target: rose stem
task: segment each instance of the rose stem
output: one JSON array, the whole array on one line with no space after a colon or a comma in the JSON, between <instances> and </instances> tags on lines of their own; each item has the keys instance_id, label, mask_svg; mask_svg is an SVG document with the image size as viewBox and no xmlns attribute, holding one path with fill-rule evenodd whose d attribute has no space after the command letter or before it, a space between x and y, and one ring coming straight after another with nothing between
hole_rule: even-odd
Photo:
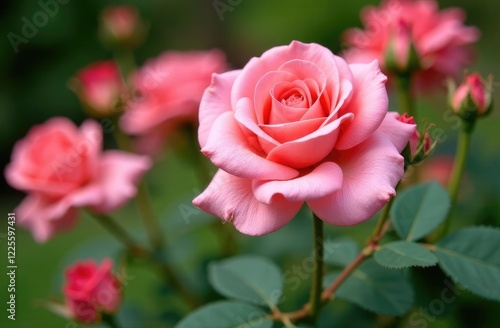
<instances>
[{"instance_id":1,"label":"rose stem","mask_svg":"<svg viewBox=\"0 0 500 328\"><path fill-rule=\"evenodd\" d=\"M462 128L460 131L457 145L457 149L453 167L448 187L448 191L450 196L451 206L447 217L445 221L437 231L431 237L431 241L436 241L445 236L449 229L454 208L456 205L457 198L461 180L463 175L470 146L471 137L474 125L473 123L462 120Z\"/></svg>"},{"instance_id":2,"label":"rose stem","mask_svg":"<svg viewBox=\"0 0 500 328\"><path fill-rule=\"evenodd\" d=\"M399 112L402 114L407 112L409 116L413 116L415 118L415 122L417 122L417 114L415 108L415 103L414 98L412 92L412 80L411 75L398 75L395 79L396 90L397 94L399 107Z\"/></svg>"},{"instance_id":3,"label":"rose stem","mask_svg":"<svg viewBox=\"0 0 500 328\"><path fill-rule=\"evenodd\" d=\"M313 247L314 269L309 304L310 304L309 311L309 315L316 323L317 318L321 305L321 295L323 278L324 248L324 229L323 222L317 215L313 213L313 236L314 238L313 243Z\"/></svg>"},{"instance_id":4,"label":"rose stem","mask_svg":"<svg viewBox=\"0 0 500 328\"><path fill-rule=\"evenodd\" d=\"M95 213L88 210L86 212L92 217L123 244L124 244L130 254L135 257L144 259L152 263L158 267L162 273L167 283L175 289L185 300L192 308L196 308L199 304L195 296L188 291L172 269L167 264L157 260L151 252L143 248L140 244L136 242L132 236L120 226L109 216Z\"/></svg>"}]
</instances>

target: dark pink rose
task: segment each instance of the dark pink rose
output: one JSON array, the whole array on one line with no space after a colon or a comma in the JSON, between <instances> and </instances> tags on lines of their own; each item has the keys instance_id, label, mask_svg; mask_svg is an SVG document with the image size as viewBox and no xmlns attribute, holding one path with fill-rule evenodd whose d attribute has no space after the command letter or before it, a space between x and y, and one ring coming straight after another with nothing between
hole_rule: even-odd
<instances>
[{"instance_id":1,"label":"dark pink rose","mask_svg":"<svg viewBox=\"0 0 500 328\"><path fill-rule=\"evenodd\" d=\"M112 270L113 264L110 259L106 259L99 265L92 260L79 262L66 269L66 283L63 289L67 305L71 313L76 320L87 324L98 323L102 313L106 313L110 314L116 312L121 302L121 286L119 280L113 275Z\"/></svg>"}]
</instances>

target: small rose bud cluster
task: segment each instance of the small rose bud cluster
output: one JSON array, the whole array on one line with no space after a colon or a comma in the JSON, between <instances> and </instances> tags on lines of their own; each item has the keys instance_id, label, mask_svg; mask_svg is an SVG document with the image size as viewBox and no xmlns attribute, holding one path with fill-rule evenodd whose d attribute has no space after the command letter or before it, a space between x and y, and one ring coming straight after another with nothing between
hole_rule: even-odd
<instances>
[{"instance_id":1,"label":"small rose bud cluster","mask_svg":"<svg viewBox=\"0 0 500 328\"><path fill-rule=\"evenodd\" d=\"M452 81L449 84L449 103L454 113L459 116L466 122L473 123L477 117L485 116L490 112L493 106L492 95L492 86L493 80L490 75L487 80L483 79L478 73L473 73L466 76L463 83L457 88Z\"/></svg>"},{"instance_id":2,"label":"small rose bud cluster","mask_svg":"<svg viewBox=\"0 0 500 328\"><path fill-rule=\"evenodd\" d=\"M433 141L430 136L429 131L433 126L432 124L425 124L423 128L419 133L418 128L411 137L409 142L406 148L404 149L402 154L405 159L405 165L415 165L421 162L427 158L432 152L437 144L437 140ZM404 123L411 124L415 124L414 118L409 116L406 113L399 117L399 120Z\"/></svg>"}]
</instances>

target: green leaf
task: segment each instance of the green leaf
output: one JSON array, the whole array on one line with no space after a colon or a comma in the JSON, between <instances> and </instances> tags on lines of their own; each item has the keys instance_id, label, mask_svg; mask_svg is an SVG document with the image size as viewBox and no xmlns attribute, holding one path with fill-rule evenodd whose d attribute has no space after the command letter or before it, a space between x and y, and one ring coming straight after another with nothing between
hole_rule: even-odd
<instances>
[{"instance_id":1,"label":"green leaf","mask_svg":"<svg viewBox=\"0 0 500 328\"><path fill-rule=\"evenodd\" d=\"M500 229L484 227L468 227L460 230L446 237L437 244L435 253L439 260L439 264L446 273L451 276L453 280L472 292L485 298L500 301Z\"/></svg>"},{"instance_id":2,"label":"green leaf","mask_svg":"<svg viewBox=\"0 0 500 328\"><path fill-rule=\"evenodd\" d=\"M379 250L374 253L374 258L377 263L385 267L398 269L415 266L426 267L435 265L438 261L438 258L431 252L425 248L415 243L406 241L398 241L383 245Z\"/></svg>"},{"instance_id":3,"label":"green leaf","mask_svg":"<svg viewBox=\"0 0 500 328\"><path fill-rule=\"evenodd\" d=\"M414 294L411 286L404 276L402 272L383 268L374 261L370 259L361 264L344 282L335 293L335 297L349 301L365 309L378 313L401 316L411 309L413 302ZM339 272L328 274L325 278L325 288L338 276Z\"/></svg>"},{"instance_id":4,"label":"green leaf","mask_svg":"<svg viewBox=\"0 0 500 328\"><path fill-rule=\"evenodd\" d=\"M395 229L402 238L411 241L415 241L427 235L435 229L445 220L450 208L450 201L448 193L437 182L429 182L431 183L419 185L403 191L395 200L391 212L391 219L394 225Z\"/></svg>"},{"instance_id":5,"label":"green leaf","mask_svg":"<svg viewBox=\"0 0 500 328\"><path fill-rule=\"evenodd\" d=\"M340 238L325 242L325 262L329 264L343 267L353 261L359 252L359 247L355 240L348 238Z\"/></svg>"},{"instance_id":6,"label":"green leaf","mask_svg":"<svg viewBox=\"0 0 500 328\"><path fill-rule=\"evenodd\" d=\"M246 328L250 327L255 328L271 328L274 322L267 318L267 314L262 309L248 304L229 301L219 301L201 307L187 316L176 325L176 328Z\"/></svg>"},{"instance_id":7,"label":"green leaf","mask_svg":"<svg viewBox=\"0 0 500 328\"><path fill-rule=\"evenodd\" d=\"M282 275L278 266L268 259L263 257L244 255L212 263L209 265L209 281L216 291L229 298L257 303L256 304L274 306L278 301L282 294Z\"/></svg>"}]
</instances>

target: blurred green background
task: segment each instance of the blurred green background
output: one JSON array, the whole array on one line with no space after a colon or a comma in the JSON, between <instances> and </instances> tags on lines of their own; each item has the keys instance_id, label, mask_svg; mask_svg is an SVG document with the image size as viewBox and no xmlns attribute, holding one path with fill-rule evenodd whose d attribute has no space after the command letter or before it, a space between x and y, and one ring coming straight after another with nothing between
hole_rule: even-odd
<instances>
[{"instance_id":1,"label":"blurred green background","mask_svg":"<svg viewBox=\"0 0 500 328\"><path fill-rule=\"evenodd\" d=\"M2 38L0 49L0 161L2 168L8 163L13 143L25 135L29 128L53 116L68 116L78 124L86 118L74 94L67 88L67 81L77 70L93 61L111 58L111 54L101 47L97 37L98 15L107 4L134 4L151 26L149 37L135 55L139 64L165 50L176 49L186 50L219 48L225 51L232 66L238 68L268 48L295 40L321 43L336 52L342 49L340 34L347 28L360 25L359 12L362 7L378 1L353 0L348 2L321 0L295 0L281 1L251 0L231 1L238 4L221 16L217 13L212 0L146 0L124 1L70 0L60 5L57 13L15 52L6 35L11 32L21 35L24 16L30 20L41 8L39 1L17 0L3 0L0 4L0 34ZM76 325L58 317L37 305L37 300L60 298L61 271L64 266L77 258L113 254L117 246L96 223L83 215L76 230L56 237L45 245L37 245L26 230L17 231L17 251L16 322L8 321L5 309L1 310L0 327L76 327ZM171 151L147 176L156 211L163 218L172 252L173 261L180 261L188 278L206 293L211 293L204 281L204 269L208 259L218 257L217 240L212 230L197 227L210 219L198 213L191 216L189 224L182 219L179 204L186 206L201 188L191 167ZM455 225L478 224L500 226L500 152L499 139L500 111L497 107L491 115L477 124L467 169L468 181L464 186ZM171 294L150 271L132 266L126 293L126 312L121 319L131 327L163 327L176 320L176 306ZM477 61L472 68L485 75L500 76L499 54L500 4L492 0L439 1L441 7L460 6L467 12L467 23L481 28L482 36L477 46ZM290 225L270 236L255 238L237 235L241 252L267 255L279 261L285 270L310 253L311 229L307 213L303 213ZM498 305L463 292L458 300L448 307L442 317L427 321L429 327L493 327L498 321ZM457 133L443 115L446 109L446 95L438 92L418 102L420 112L445 131L436 153L453 154ZM2 176L0 185L1 199L0 208L6 220L0 220L0 282L0 304L6 304L7 294L5 267L7 253L5 237L7 213L21 201L23 195L7 186ZM338 327L353 327L353 318L360 321L355 327L367 326L372 315L336 300L329 308L339 312L336 321ZM360 226L347 228L328 227L327 235L335 238L345 235L364 241L374 223L370 221ZM140 224L134 206L128 206L115 215L130 229ZM437 281L439 290L439 274L428 270L429 281ZM402 327L413 327L408 319L404 318L397 323ZM307 292L308 281L301 286Z\"/></svg>"}]
</instances>

